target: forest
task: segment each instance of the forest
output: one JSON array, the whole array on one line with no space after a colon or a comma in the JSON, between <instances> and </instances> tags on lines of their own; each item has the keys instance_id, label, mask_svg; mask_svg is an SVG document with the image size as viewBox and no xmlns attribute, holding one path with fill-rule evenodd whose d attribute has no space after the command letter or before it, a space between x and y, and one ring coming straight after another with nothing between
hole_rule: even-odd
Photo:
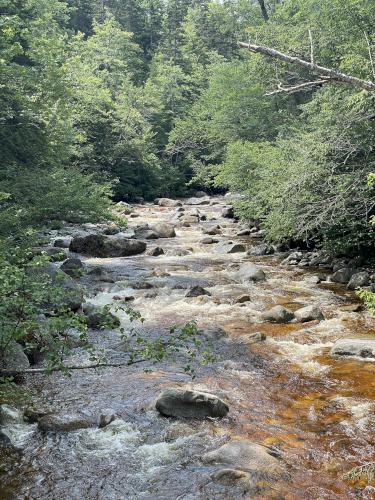
<instances>
[{"instance_id":1,"label":"forest","mask_svg":"<svg viewBox=\"0 0 375 500\"><path fill-rule=\"evenodd\" d=\"M352 289L350 300L363 300L367 322L375 310L375 1L367 0L0 0L0 403L25 404L31 390L18 373L35 365L41 373L69 372L65 361L76 345L69 332L76 331L93 366L117 366L116 362L96 352L90 339L91 328L120 329L121 339L128 335L116 315L126 315L132 325L144 323L144 312L128 307L135 290L152 288L142 278L116 307L103 301L99 313L84 304L85 287L103 293L89 282L90 262L70 263L84 252L78 243L70 243L46 247L51 237L65 237L68 230L99 228L101 236L85 243L92 245L91 258L126 257L142 252L153 238L176 236L163 226L165 213L146 212L153 206L186 211L185 200L199 208L186 214L182 229L217 215L203 212L199 199L211 200L211 206L230 200L229 212L223 215L243 229L233 235L261 238L263 253L246 249L251 256L281 254L292 263L314 261L336 273L346 269L347 278L335 281ZM148 360L162 363L186 350L183 371L195 375L194 363L215 364L216 355L208 339L200 339L200 320L188 314L178 326L168 326L168 340L131 329L128 366ZM124 248L109 238L134 230L135 241ZM134 225L138 217L160 217L158 237L154 226ZM223 243L215 239L225 226L203 230L206 241L201 244ZM118 498L116 491L97 497L81 492L76 498ZM352 327L352 331L375 332L365 321ZM160 256L165 251L157 246L143 255ZM199 297L212 295L197 283ZM216 490L201 498L224 498ZM68 490L55 493L60 498L75 494ZM192 249L188 247L176 255L183 259ZM275 323L296 322L293 309L290 318ZM342 496L328 498L352 498L343 486ZM172 498L165 493L146 498ZM290 288L284 305L288 305L293 293ZM62 261L67 274L56 271ZM161 301L155 310L156 318L163 306ZM352 275L357 276L356 284L350 287ZM327 280L318 273L317 284ZM264 280L257 277L249 277L252 283ZM26 365L18 362L27 353ZM47 490L36 497L48 498ZM282 498L267 493L263 498ZM74 251L72 260L64 250ZM172 221L180 225L178 213ZM172 290L184 288L179 282Z\"/></svg>"}]
</instances>

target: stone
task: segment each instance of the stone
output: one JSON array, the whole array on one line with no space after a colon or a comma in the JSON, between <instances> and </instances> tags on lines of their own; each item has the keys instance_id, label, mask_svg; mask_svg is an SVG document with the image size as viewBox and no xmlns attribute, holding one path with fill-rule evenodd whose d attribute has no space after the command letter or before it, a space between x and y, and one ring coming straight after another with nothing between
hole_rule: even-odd
<instances>
[{"instance_id":1,"label":"stone","mask_svg":"<svg viewBox=\"0 0 375 500\"><path fill-rule=\"evenodd\" d=\"M116 203L115 208L116 212L120 213L124 215L128 215L132 213L133 209L132 208L129 204L123 201L119 201L121 202Z\"/></svg>"},{"instance_id":2,"label":"stone","mask_svg":"<svg viewBox=\"0 0 375 500\"><path fill-rule=\"evenodd\" d=\"M176 236L174 225L169 223L156 223L152 228L158 235L159 238L171 238Z\"/></svg>"},{"instance_id":3,"label":"stone","mask_svg":"<svg viewBox=\"0 0 375 500\"><path fill-rule=\"evenodd\" d=\"M261 472L267 474L267 476L275 476L280 477L285 474L285 469L280 459L280 455L272 449L247 440L239 440L227 443L215 450L204 454L202 458L203 463L210 464L217 464L224 465L237 470L252 471Z\"/></svg>"},{"instance_id":4,"label":"stone","mask_svg":"<svg viewBox=\"0 0 375 500\"><path fill-rule=\"evenodd\" d=\"M254 332L254 333L242 335L238 338L238 342L247 345L265 341L266 339L266 334L262 332Z\"/></svg>"},{"instance_id":5,"label":"stone","mask_svg":"<svg viewBox=\"0 0 375 500\"><path fill-rule=\"evenodd\" d=\"M196 191L194 194L195 197L198 198L207 198L208 196L206 192L202 191Z\"/></svg>"},{"instance_id":6,"label":"stone","mask_svg":"<svg viewBox=\"0 0 375 500\"><path fill-rule=\"evenodd\" d=\"M64 261L60 267L61 272L62 271L73 278L78 278L82 275L84 267L82 262L80 259L76 258L68 258L68 259Z\"/></svg>"},{"instance_id":7,"label":"stone","mask_svg":"<svg viewBox=\"0 0 375 500\"><path fill-rule=\"evenodd\" d=\"M325 319L325 318L321 310L318 306L310 305L312 306L307 306L299 309L294 313L295 317L298 322L307 322L316 320L320 321Z\"/></svg>"},{"instance_id":8,"label":"stone","mask_svg":"<svg viewBox=\"0 0 375 500\"><path fill-rule=\"evenodd\" d=\"M235 215L233 206L229 206L229 207L224 208L221 214L222 217L225 218L229 218L233 219Z\"/></svg>"},{"instance_id":9,"label":"stone","mask_svg":"<svg viewBox=\"0 0 375 500\"><path fill-rule=\"evenodd\" d=\"M220 399L215 395L208 393L190 390L175 388L171 388L162 392L156 402L156 408L162 415L171 417L184 418L191 418L202 419L210 417L225 417L229 411L229 407Z\"/></svg>"},{"instance_id":10,"label":"stone","mask_svg":"<svg viewBox=\"0 0 375 500\"><path fill-rule=\"evenodd\" d=\"M375 359L375 338L364 339L362 338L343 338L336 341L331 350L331 355L342 356L356 356L364 358L368 358Z\"/></svg>"},{"instance_id":11,"label":"stone","mask_svg":"<svg viewBox=\"0 0 375 500\"><path fill-rule=\"evenodd\" d=\"M276 323L287 323L294 319L294 313L281 305L277 305L269 310L262 313L261 317L265 321Z\"/></svg>"},{"instance_id":12,"label":"stone","mask_svg":"<svg viewBox=\"0 0 375 500\"><path fill-rule=\"evenodd\" d=\"M6 350L0 354L0 370L21 371L29 368L30 364L28 358L24 352L23 347L19 344L15 342L11 342L8 346Z\"/></svg>"},{"instance_id":13,"label":"stone","mask_svg":"<svg viewBox=\"0 0 375 500\"><path fill-rule=\"evenodd\" d=\"M234 302L238 304L246 303L247 302L251 301L250 295L244 294L237 297Z\"/></svg>"},{"instance_id":14,"label":"stone","mask_svg":"<svg viewBox=\"0 0 375 500\"><path fill-rule=\"evenodd\" d=\"M153 229L148 226L148 224L144 224L146 225L139 226L135 228L134 233L136 238L145 239L157 239L159 238L159 234Z\"/></svg>"},{"instance_id":15,"label":"stone","mask_svg":"<svg viewBox=\"0 0 375 500\"><path fill-rule=\"evenodd\" d=\"M53 246L54 247L36 247L32 249L32 253L36 256L41 255L47 255L49 258L51 262L58 262L66 259L67 255L66 251L62 248L57 247Z\"/></svg>"},{"instance_id":16,"label":"stone","mask_svg":"<svg viewBox=\"0 0 375 500\"><path fill-rule=\"evenodd\" d=\"M63 248L69 248L70 242L71 242L71 238L69 237L65 238L59 238L54 241L54 247Z\"/></svg>"},{"instance_id":17,"label":"stone","mask_svg":"<svg viewBox=\"0 0 375 500\"><path fill-rule=\"evenodd\" d=\"M356 313L360 312L364 310L364 305L360 303L355 303L357 304L350 304L340 307L340 310L346 312L352 312Z\"/></svg>"},{"instance_id":18,"label":"stone","mask_svg":"<svg viewBox=\"0 0 375 500\"><path fill-rule=\"evenodd\" d=\"M192 297L196 297L200 296L205 295L211 296L211 293L200 286L195 286L189 290L185 296L186 297L190 298Z\"/></svg>"},{"instance_id":19,"label":"stone","mask_svg":"<svg viewBox=\"0 0 375 500\"><path fill-rule=\"evenodd\" d=\"M180 438L186 437L191 435L195 433L195 429L191 426L185 423L181 422L175 422L172 424L166 429L164 439L168 442L174 441Z\"/></svg>"},{"instance_id":20,"label":"stone","mask_svg":"<svg viewBox=\"0 0 375 500\"><path fill-rule=\"evenodd\" d=\"M246 246L240 243L227 242L223 242L216 247L216 249L219 253L228 254L246 252Z\"/></svg>"},{"instance_id":21,"label":"stone","mask_svg":"<svg viewBox=\"0 0 375 500\"><path fill-rule=\"evenodd\" d=\"M88 255L94 257L122 257L136 255L142 253L146 250L146 243L135 239L119 238L113 238L102 235L91 234L87 236L73 238L69 248L73 252Z\"/></svg>"},{"instance_id":22,"label":"stone","mask_svg":"<svg viewBox=\"0 0 375 500\"><path fill-rule=\"evenodd\" d=\"M153 288L154 286L153 284L143 279L139 279L141 280L136 281L131 284L131 287L136 290L149 289Z\"/></svg>"},{"instance_id":23,"label":"stone","mask_svg":"<svg viewBox=\"0 0 375 500\"><path fill-rule=\"evenodd\" d=\"M250 234L250 229L244 229L240 230L237 234L238 238L239 237L249 236Z\"/></svg>"},{"instance_id":24,"label":"stone","mask_svg":"<svg viewBox=\"0 0 375 500\"><path fill-rule=\"evenodd\" d=\"M183 215L180 219L181 224L185 225L186 224L194 224L199 222L199 218L198 216L190 215Z\"/></svg>"},{"instance_id":25,"label":"stone","mask_svg":"<svg viewBox=\"0 0 375 500\"><path fill-rule=\"evenodd\" d=\"M117 418L116 413L111 409L105 409L107 410L102 410L102 411L99 416L99 428L103 428L107 426Z\"/></svg>"},{"instance_id":26,"label":"stone","mask_svg":"<svg viewBox=\"0 0 375 500\"><path fill-rule=\"evenodd\" d=\"M38 422L38 427L40 431L47 432L68 432L94 427L95 425L94 419L92 419L84 415L78 413L60 414L53 413L53 414L46 415L40 418Z\"/></svg>"},{"instance_id":27,"label":"stone","mask_svg":"<svg viewBox=\"0 0 375 500\"><path fill-rule=\"evenodd\" d=\"M367 286L370 282L370 276L368 272L364 271L362 272L356 273L352 275L348 284L347 287L350 290L355 290L355 289L360 287Z\"/></svg>"},{"instance_id":28,"label":"stone","mask_svg":"<svg viewBox=\"0 0 375 500\"><path fill-rule=\"evenodd\" d=\"M82 307L83 312L86 316L86 319L88 327L93 329L110 328L116 328L120 326L120 320L115 315L103 308L94 305L89 303L85 303Z\"/></svg>"},{"instance_id":29,"label":"stone","mask_svg":"<svg viewBox=\"0 0 375 500\"><path fill-rule=\"evenodd\" d=\"M331 281L335 283L345 284L349 282L352 276L356 273L355 269L351 268L344 267L334 272L331 276Z\"/></svg>"},{"instance_id":30,"label":"stone","mask_svg":"<svg viewBox=\"0 0 375 500\"><path fill-rule=\"evenodd\" d=\"M164 254L164 252L163 248L159 247L155 247L151 249L147 252L147 255L156 257Z\"/></svg>"},{"instance_id":31,"label":"stone","mask_svg":"<svg viewBox=\"0 0 375 500\"><path fill-rule=\"evenodd\" d=\"M113 223L111 224L109 224L103 228L103 234L108 235L114 235L119 233L120 231L120 230L119 226Z\"/></svg>"},{"instance_id":32,"label":"stone","mask_svg":"<svg viewBox=\"0 0 375 500\"><path fill-rule=\"evenodd\" d=\"M248 255L255 256L261 256L275 253L273 248L266 244L261 244L259 245L253 246L247 253Z\"/></svg>"},{"instance_id":33,"label":"stone","mask_svg":"<svg viewBox=\"0 0 375 500\"><path fill-rule=\"evenodd\" d=\"M127 302L135 300L135 297L133 296L123 296L115 295L111 298L113 298L113 300Z\"/></svg>"},{"instance_id":34,"label":"stone","mask_svg":"<svg viewBox=\"0 0 375 500\"><path fill-rule=\"evenodd\" d=\"M10 425L19 424L23 423L24 419L24 415L22 411L16 408L6 404L2 404L0 407L0 427Z\"/></svg>"},{"instance_id":35,"label":"stone","mask_svg":"<svg viewBox=\"0 0 375 500\"><path fill-rule=\"evenodd\" d=\"M182 206L182 203L179 201L171 199L165 198L162 198L158 199L158 205L162 207L175 207Z\"/></svg>"},{"instance_id":36,"label":"stone","mask_svg":"<svg viewBox=\"0 0 375 500\"><path fill-rule=\"evenodd\" d=\"M219 240L218 240L210 237L206 237L204 238L199 242L202 244L211 244L218 243Z\"/></svg>"},{"instance_id":37,"label":"stone","mask_svg":"<svg viewBox=\"0 0 375 500\"><path fill-rule=\"evenodd\" d=\"M250 263L246 263L242 265L241 265L239 270L237 274L237 278L241 281L246 282L258 282L266 280L266 276L263 270L262 270L256 266Z\"/></svg>"},{"instance_id":38,"label":"stone","mask_svg":"<svg viewBox=\"0 0 375 500\"><path fill-rule=\"evenodd\" d=\"M210 201L208 197L206 198L201 198L193 197L186 200L186 202L187 205L209 205Z\"/></svg>"},{"instance_id":39,"label":"stone","mask_svg":"<svg viewBox=\"0 0 375 500\"><path fill-rule=\"evenodd\" d=\"M302 252L297 252L297 251L289 254L282 262L283 265L287 264L291 264L293 265L298 264L301 260L303 256Z\"/></svg>"},{"instance_id":40,"label":"stone","mask_svg":"<svg viewBox=\"0 0 375 500\"><path fill-rule=\"evenodd\" d=\"M221 229L219 225L214 225L216 226L212 226L203 230L203 234L209 235L211 236L221 234Z\"/></svg>"}]
</instances>

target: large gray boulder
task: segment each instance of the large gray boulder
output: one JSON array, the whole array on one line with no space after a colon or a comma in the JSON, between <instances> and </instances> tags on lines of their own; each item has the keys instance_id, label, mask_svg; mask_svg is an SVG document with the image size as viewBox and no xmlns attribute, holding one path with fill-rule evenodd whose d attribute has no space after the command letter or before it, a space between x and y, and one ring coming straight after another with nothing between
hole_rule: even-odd
<instances>
[{"instance_id":1,"label":"large gray boulder","mask_svg":"<svg viewBox=\"0 0 375 500\"><path fill-rule=\"evenodd\" d=\"M222 231L221 230L219 225L215 225L204 229L203 232L203 234L209 235L211 236L221 234Z\"/></svg>"},{"instance_id":2,"label":"large gray boulder","mask_svg":"<svg viewBox=\"0 0 375 500\"><path fill-rule=\"evenodd\" d=\"M176 236L175 229L173 224L165 223L156 223L152 228L158 235L159 238L171 238Z\"/></svg>"},{"instance_id":3,"label":"large gray boulder","mask_svg":"<svg viewBox=\"0 0 375 500\"><path fill-rule=\"evenodd\" d=\"M70 245L70 251L94 257L122 257L136 255L142 253L146 250L146 243L135 239L119 238L114 238L102 235L93 234L86 236L73 238Z\"/></svg>"},{"instance_id":4,"label":"large gray boulder","mask_svg":"<svg viewBox=\"0 0 375 500\"><path fill-rule=\"evenodd\" d=\"M264 243L265 244L260 244L252 247L252 248L248 250L247 254L253 256L261 256L270 254L274 253L274 249L268 245Z\"/></svg>"},{"instance_id":5,"label":"large gray boulder","mask_svg":"<svg viewBox=\"0 0 375 500\"><path fill-rule=\"evenodd\" d=\"M22 411L7 404L2 404L4 405L0 405L0 427L10 425L19 424L23 423L24 419L24 415Z\"/></svg>"},{"instance_id":6,"label":"large gray boulder","mask_svg":"<svg viewBox=\"0 0 375 500\"><path fill-rule=\"evenodd\" d=\"M277 305L269 310L264 312L261 317L265 321L276 323L287 323L294 319L294 313L281 305Z\"/></svg>"},{"instance_id":7,"label":"large gray boulder","mask_svg":"<svg viewBox=\"0 0 375 500\"><path fill-rule=\"evenodd\" d=\"M165 198L162 198L158 199L158 205L162 207L175 207L182 206L182 203L179 201L171 199Z\"/></svg>"},{"instance_id":8,"label":"large gray boulder","mask_svg":"<svg viewBox=\"0 0 375 500\"><path fill-rule=\"evenodd\" d=\"M316 320L320 321L325 319L323 314L321 310L318 306L310 305L312 306L307 306L299 309L294 313L296 318L298 322L307 322L311 321Z\"/></svg>"},{"instance_id":9,"label":"large gray boulder","mask_svg":"<svg viewBox=\"0 0 375 500\"><path fill-rule=\"evenodd\" d=\"M69 432L74 431L80 429L90 428L95 426L95 421L91 418L81 414L71 413L67 414L64 413L60 414L52 414L46 415L40 418L38 422L38 427L41 431L46 432Z\"/></svg>"},{"instance_id":10,"label":"large gray boulder","mask_svg":"<svg viewBox=\"0 0 375 500\"><path fill-rule=\"evenodd\" d=\"M167 416L181 418L191 418L202 419L210 417L224 417L229 413L229 408L223 401L213 394L189 390L175 388L171 388L164 391L158 398L156 402L156 408L162 415Z\"/></svg>"},{"instance_id":11,"label":"large gray boulder","mask_svg":"<svg viewBox=\"0 0 375 500\"><path fill-rule=\"evenodd\" d=\"M347 287L350 290L354 290L359 287L367 286L370 282L370 276L368 272L364 271L362 272L356 273L352 275L348 284Z\"/></svg>"},{"instance_id":12,"label":"large gray boulder","mask_svg":"<svg viewBox=\"0 0 375 500\"><path fill-rule=\"evenodd\" d=\"M180 219L181 224L183 225L187 225L194 224L199 222L199 216L193 215L183 215Z\"/></svg>"},{"instance_id":13,"label":"large gray boulder","mask_svg":"<svg viewBox=\"0 0 375 500\"><path fill-rule=\"evenodd\" d=\"M28 359L21 345L15 342L11 342L5 351L0 354L0 370L20 371L29 368L30 364Z\"/></svg>"},{"instance_id":14,"label":"large gray boulder","mask_svg":"<svg viewBox=\"0 0 375 500\"><path fill-rule=\"evenodd\" d=\"M158 239L159 237L158 233L154 230L155 229L150 228L148 224L144 224L144 225L138 227L134 229L134 233L136 238L145 239Z\"/></svg>"},{"instance_id":15,"label":"large gray boulder","mask_svg":"<svg viewBox=\"0 0 375 500\"><path fill-rule=\"evenodd\" d=\"M274 475L278 476L285 473L285 469L277 453L273 450L265 446L260 445L249 440L239 440L227 443L215 450L204 454L202 457L202 462L210 464L218 464L238 470L262 472L270 476Z\"/></svg>"},{"instance_id":16,"label":"large gray boulder","mask_svg":"<svg viewBox=\"0 0 375 500\"><path fill-rule=\"evenodd\" d=\"M344 284L348 283L353 275L354 274L356 273L356 270L352 268L344 267L334 272L331 276L331 281L335 283Z\"/></svg>"},{"instance_id":17,"label":"large gray boulder","mask_svg":"<svg viewBox=\"0 0 375 500\"><path fill-rule=\"evenodd\" d=\"M353 338L343 338L336 341L331 350L331 355L342 356L358 356L358 357L375 359L375 338L366 339L360 338L357 339Z\"/></svg>"},{"instance_id":18,"label":"large gray boulder","mask_svg":"<svg viewBox=\"0 0 375 500\"><path fill-rule=\"evenodd\" d=\"M263 270L262 270L256 266L250 263L244 263L240 268L237 274L237 277L240 281L245 282L258 282L266 280L266 276Z\"/></svg>"},{"instance_id":19,"label":"large gray boulder","mask_svg":"<svg viewBox=\"0 0 375 500\"><path fill-rule=\"evenodd\" d=\"M240 243L226 242L224 242L217 245L216 250L220 253L226 254L237 253L246 252L246 246Z\"/></svg>"},{"instance_id":20,"label":"large gray boulder","mask_svg":"<svg viewBox=\"0 0 375 500\"><path fill-rule=\"evenodd\" d=\"M222 215L223 218L233 218L235 217L234 210L233 206L229 206L229 207L224 208L221 215Z\"/></svg>"},{"instance_id":21,"label":"large gray boulder","mask_svg":"<svg viewBox=\"0 0 375 500\"><path fill-rule=\"evenodd\" d=\"M73 278L78 278L82 275L84 268L83 264L81 260L77 258L70 258L65 261L64 261L59 269L68 275Z\"/></svg>"}]
</instances>

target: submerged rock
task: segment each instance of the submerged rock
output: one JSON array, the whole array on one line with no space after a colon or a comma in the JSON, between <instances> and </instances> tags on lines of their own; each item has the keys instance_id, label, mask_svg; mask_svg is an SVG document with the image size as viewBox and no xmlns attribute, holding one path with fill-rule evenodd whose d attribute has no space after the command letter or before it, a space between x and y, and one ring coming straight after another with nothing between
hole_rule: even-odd
<instances>
[{"instance_id":1,"label":"submerged rock","mask_svg":"<svg viewBox=\"0 0 375 500\"><path fill-rule=\"evenodd\" d=\"M151 249L147 252L147 255L156 257L164 254L164 252L163 248L159 247L155 247Z\"/></svg>"},{"instance_id":2,"label":"submerged rock","mask_svg":"<svg viewBox=\"0 0 375 500\"><path fill-rule=\"evenodd\" d=\"M40 418L38 422L38 427L40 431L47 432L70 432L75 430L88 428L95 427L94 419L88 417L84 415L71 413L69 414L52 414L46 415Z\"/></svg>"},{"instance_id":3,"label":"submerged rock","mask_svg":"<svg viewBox=\"0 0 375 500\"><path fill-rule=\"evenodd\" d=\"M255 282L264 281L266 278L266 276L263 270L262 270L256 266L250 263L244 263L240 268L237 274L238 279L244 282L249 282L253 281Z\"/></svg>"},{"instance_id":4,"label":"submerged rock","mask_svg":"<svg viewBox=\"0 0 375 500\"><path fill-rule=\"evenodd\" d=\"M95 257L122 257L136 255L142 253L146 250L146 243L135 239L119 238L113 238L102 235L93 234L83 237L74 237L70 245L70 251Z\"/></svg>"},{"instance_id":5,"label":"submerged rock","mask_svg":"<svg viewBox=\"0 0 375 500\"><path fill-rule=\"evenodd\" d=\"M192 418L203 419L209 417L224 417L229 413L229 407L223 401L213 394L183 389L172 388L164 391L158 398L156 402L156 408L162 415L166 416L182 418Z\"/></svg>"},{"instance_id":6,"label":"submerged rock","mask_svg":"<svg viewBox=\"0 0 375 500\"><path fill-rule=\"evenodd\" d=\"M294 313L281 305L277 305L269 310L264 312L261 317L265 321L276 323L287 323L294 319Z\"/></svg>"},{"instance_id":7,"label":"submerged rock","mask_svg":"<svg viewBox=\"0 0 375 500\"><path fill-rule=\"evenodd\" d=\"M297 320L298 321L304 323L302 322L307 322L315 320L323 320L325 319L323 314L320 308L316 306L312 305L311 306L307 306L299 309L294 313Z\"/></svg>"},{"instance_id":8,"label":"submerged rock","mask_svg":"<svg viewBox=\"0 0 375 500\"><path fill-rule=\"evenodd\" d=\"M363 272L356 273L352 275L348 284L347 287L350 290L354 290L359 287L367 286L370 282L370 274L365 271Z\"/></svg>"},{"instance_id":9,"label":"submerged rock","mask_svg":"<svg viewBox=\"0 0 375 500\"><path fill-rule=\"evenodd\" d=\"M331 350L331 355L342 356L356 356L364 358L375 358L375 339L366 339L360 338L356 339L352 338L344 338L338 340L333 346Z\"/></svg>"},{"instance_id":10,"label":"submerged rock","mask_svg":"<svg viewBox=\"0 0 375 500\"><path fill-rule=\"evenodd\" d=\"M205 295L211 296L211 293L202 287L200 286L195 286L189 290L185 296L186 297L196 297L200 296Z\"/></svg>"}]
</instances>

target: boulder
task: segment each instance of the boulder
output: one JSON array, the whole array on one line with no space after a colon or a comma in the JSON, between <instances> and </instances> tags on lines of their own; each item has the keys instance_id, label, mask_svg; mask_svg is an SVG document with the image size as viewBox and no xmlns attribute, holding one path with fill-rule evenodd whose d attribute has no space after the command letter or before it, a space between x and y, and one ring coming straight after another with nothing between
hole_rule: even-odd
<instances>
[{"instance_id":1,"label":"boulder","mask_svg":"<svg viewBox=\"0 0 375 500\"><path fill-rule=\"evenodd\" d=\"M216 247L216 250L220 253L226 254L237 253L246 252L246 246L240 243L227 242L223 242Z\"/></svg>"},{"instance_id":2,"label":"boulder","mask_svg":"<svg viewBox=\"0 0 375 500\"><path fill-rule=\"evenodd\" d=\"M176 236L175 229L173 224L165 223L158 223L154 225L152 229L157 233L159 238L171 238Z\"/></svg>"},{"instance_id":3,"label":"boulder","mask_svg":"<svg viewBox=\"0 0 375 500\"><path fill-rule=\"evenodd\" d=\"M316 306L312 305L308 306L298 309L294 314L298 322L307 322L316 320L320 321L325 319L323 314L320 308Z\"/></svg>"},{"instance_id":4,"label":"boulder","mask_svg":"<svg viewBox=\"0 0 375 500\"><path fill-rule=\"evenodd\" d=\"M0 427L10 425L19 424L23 423L24 419L24 415L22 411L18 409L6 404L2 404L0 407Z\"/></svg>"},{"instance_id":5,"label":"boulder","mask_svg":"<svg viewBox=\"0 0 375 500\"><path fill-rule=\"evenodd\" d=\"M159 247L155 247L151 249L147 252L147 255L156 257L164 254L164 252L163 248Z\"/></svg>"},{"instance_id":6,"label":"boulder","mask_svg":"<svg viewBox=\"0 0 375 500\"><path fill-rule=\"evenodd\" d=\"M237 234L238 238L239 237L249 236L250 234L250 229L244 229L240 230Z\"/></svg>"},{"instance_id":7,"label":"boulder","mask_svg":"<svg viewBox=\"0 0 375 500\"><path fill-rule=\"evenodd\" d=\"M208 196L206 192L202 191L196 191L194 194L195 197L198 198L207 198Z\"/></svg>"},{"instance_id":8,"label":"boulder","mask_svg":"<svg viewBox=\"0 0 375 500\"><path fill-rule=\"evenodd\" d=\"M211 296L211 293L200 286L195 286L189 290L185 296L186 297L190 298L192 297L196 297L200 296L205 295Z\"/></svg>"},{"instance_id":9,"label":"boulder","mask_svg":"<svg viewBox=\"0 0 375 500\"><path fill-rule=\"evenodd\" d=\"M62 248L53 246L54 247L36 247L32 249L32 251L33 255L37 256L38 255L47 255L52 262L58 262L66 259L67 257L66 251Z\"/></svg>"},{"instance_id":10,"label":"boulder","mask_svg":"<svg viewBox=\"0 0 375 500\"><path fill-rule=\"evenodd\" d=\"M73 252L88 255L94 257L122 257L136 255L142 253L146 250L146 243L138 240L123 238L113 238L102 235L91 234L87 236L73 238L69 248Z\"/></svg>"},{"instance_id":11,"label":"boulder","mask_svg":"<svg viewBox=\"0 0 375 500\"><path fill-rule=\"evenodd\" d=\"M225 218L234 218L235 214L234 215L234 210L233 206L229 206L229 207L224 208L221 214L222 217Z\"/></svg>"},{"instance_id":12,"label":"boulder","mask_svg":"<svg viewBox=\"0 0 375 500\"><path fill-rule=\"evenodd\" d=\"M219 464L231 467L231 468L264 473L268 476L279 476L285 474L285 469L279 457L279 454L272 449L247 440L240 440L227 443L215 450L204 454L202 457L202 462L210 464Z\"/></svg>"},{"instance_id":13,"label":"boulder","mask_svg":"<svg viewBox=\"0 0 375 500\"><path fill-rule=\"evenodd\" d=\"M38 427L40 431L47 432L68 432L75 431L79 429L82 429L94 427L95 425L94 419L81 414L75 413L70 413L68 414L52 414L46 415L40 418L38 422Z\"/></svg>"},{"instance_id":14,"label":"boulder","mask_svg":"<svg viewBox=\"0 0 375 500\"><path fill-rule=\"evenodd\" d=\"M60 267L61 272L62 271L73 278L79 278L82 274L84 268L83 264L81 260L77 258L70 258L65 261L64 261Z\"/></svg>"},{"instance_id":15,"label":"boulder","mask_svg":"<svg viewBox=\"0 0 375 500\"><path fill-rule=\"evenodd\" d=\"M284 307L280 305L278 305L263 313L262 312L261 318L265 321L276 323L287 323L294 319L294 315L293 312Z\"/></svg>"},{"instance_id":16,"label":"boulder","mask_svg":"<svg viewBox=\"0 0 375 500\"><path fill-rule=\"evenodd\" d=\"M225 417L229 411L229 407L220 399L215 395L208 393L175 388L171 388L164 391L158 398L156 402L156 408L162 415L171 417L184 418L191 418L202 419L210 417Z\"/></svg>"},{"instance_id":17,"label":"boulder","mask_svg":"<svg viewBox=\"0 0 375 500\"><path fill-rule=\"evenodd\" d=\"M219 240L212 238L208 236L208 237L203 238L200 242L202 244L211 244L218 243Z\"/></svg>"},{"instance_id":18,"label":"boulder","mask_svg":"<svg viewBox=\"0 0 375 500\"><path fill-rule=\"evenodd\" d=\"M211 236L221 234L221 230L219 225L214 225L216 226L212 226L203 230L203 234L209 235Z\"/></svg>"},{"instance_id":19,"label":"boulder","mask_svg":"<svg viewBox=\"0 0 375 500\"><path fill-rule=\"evenodd\" d=\"M154 230L155 229L150 228L148 224L144 224L144 225L136 227L134 231L135 236L136 238L145 239L158 239L159 237L158 233Z\"/></svg>"},{"instance_id":20,"label":"boulder","mask_svg":"<svg viewBox=\"0 0 375 500\"><path fill-rule=\"evenodd\" d=\"M250 295L244 294L236 298L234 302L238 304L239 304L245 303L251 301Z\"/></svg>"},{"instance_id":21,"label":"boulder","mask_svg":"<svg viewBox=\"0 0 375 500\"><path fill-rule=\"evenodd\" d=\"M182 206L182 203L179 201L167 198L161 198L159 199L158 200L158 205L162 207L175 207Z\"/></svg>"},{"instance_id":22,"label":"boulder","mask_svg":"<svg viewBox=\"0 0 375 500\"><path fill-rule=\"evenodd\" d=\"M252 247L247 253L248 255L255 256L260 256L272 254L274 253L274 249L268 245L266 244L262 244Z\"/></svg>"},{"instance_id":23,"label":"boulder","mask_svg":"<svg viewBox=\"0 0 375 500\"><path fill-rule=\"evenodd\" d=\"M375 338L366 339L360 338L357 339L353 338L343 338L336 341L331 350L331 355L342 356L358 356L358 357L375 359Z\"/></svg>"},{"instance_id":24,"label":"boulder","mask_svg":"<svg viewBox=\"0 0 375 500\"><path fill-rule=\"evenodd\" d=\"M210 203L210 199L207 197L203 198L203 197L200 198L194 197L187 199L186 202L187 205L209 205Z\"/></svg>"},{"instance_id":25,"label":"boulder","mask_svg":"<svg viewBox=\"0 0 375 500\"><path fill-rule=\"evenodd\" d=\"M262 270L256 266L250 263L244 263L240 268L237 274L238 281L239 280L245 282L258 282L266 280L266 276L263 270Z\"/></svg>"},{"instance_id":26,"label":"boulder","mask_svg":"<svg viewBox=\"0 0 375 500\"><path fill-rule=\"evenodd\" d=\"M5 351L0 353L0 370L20 371L29 368L30 364L28 358L24 352L23 347L19 344L15 342L11 342Z\"/></svg>"},{"instance_id":27,"label":"boulder","mask_svg":"<svg viewBox=\"0 0 375 500\"><path fill-rule=\"evenodd\" d=\"M348 284L347 287L350 290L354 290L359 287L367 286L370 282L370 276L368 272L362 271L364 272L359 272L352 275Z\"/></svg>"},{"instance_id":28,"label":"boulder","mask_svg":"<svg viewBox=\"0 0 375 500\"><path fill-rule=\"evenodd\" d=\"M99 428L103 428L107 426L117 418L116 413L111 409L106 409L101 412L99 416Z\"/></svg>"},{"instance_id":29,"label":"boulder","mask_svg":"<svg viewBox=\"0 0 375 500\"><path fill-rule=\"evenodd\" d=\"M70 243L71 241L71 237L66 237L68 238L59 238L54 241L54 247L63 248L69 248Z\"/></svg>"},{"instance_id":30,"label":"boulder","mask_svg":"<svg viewBox=\"0 0 375 500\"><path fill-rule=\"evenodd\" d=\"M118 234L121 230L117 224L112 223L107 225L103 228L103 234L108 235L113 235Z\"/></svg>"},{"instance_id":31,"label":"boulder","mask_svg":"<svg viewBox=\"0 0 375 500\"><path fill-rule=\"evenodd\" d=\"M89 303L85 303L82 307L83 312L86 316L86 319L88 327L93 329L110 328L118 328L120 325L120 320L114 315L106 309L94 305Z\"/></svg>"},{"instance_id":32,"label":"boulder","mask_svg":"<svg viewBox=\"0 0 375 500\"><path fill-rule=\"evenodd\" d=\"M127 203L123 201L119 201L121 202L116 203L115 207L115 211L123 215L127 215L131 214L133 210L131 206Z\"/></svg>"},{"instance_id":33,"label":"boulder","mask_svg":"<svg viewBox=\"0 0 375 500\"><path fill-rule=\"evenodd\" d=\"M190 215L183 215L180 219L181 224L185 225L186 224L191 225L189 224L194 224L199 222L199 218L198 216Z\"/></svg>"},{"instance_id":34,"label":"boulder","mask_svg":"<svg viewBox=\"0 0 375 500\"><path fill-rule=\"evenodd\" d=\"M355 269L351 268L344 267L334 272L331 276L331 281L335 283L345 284L349 282L352 276L356 273Z\"/></svg>"}]
</instances>

